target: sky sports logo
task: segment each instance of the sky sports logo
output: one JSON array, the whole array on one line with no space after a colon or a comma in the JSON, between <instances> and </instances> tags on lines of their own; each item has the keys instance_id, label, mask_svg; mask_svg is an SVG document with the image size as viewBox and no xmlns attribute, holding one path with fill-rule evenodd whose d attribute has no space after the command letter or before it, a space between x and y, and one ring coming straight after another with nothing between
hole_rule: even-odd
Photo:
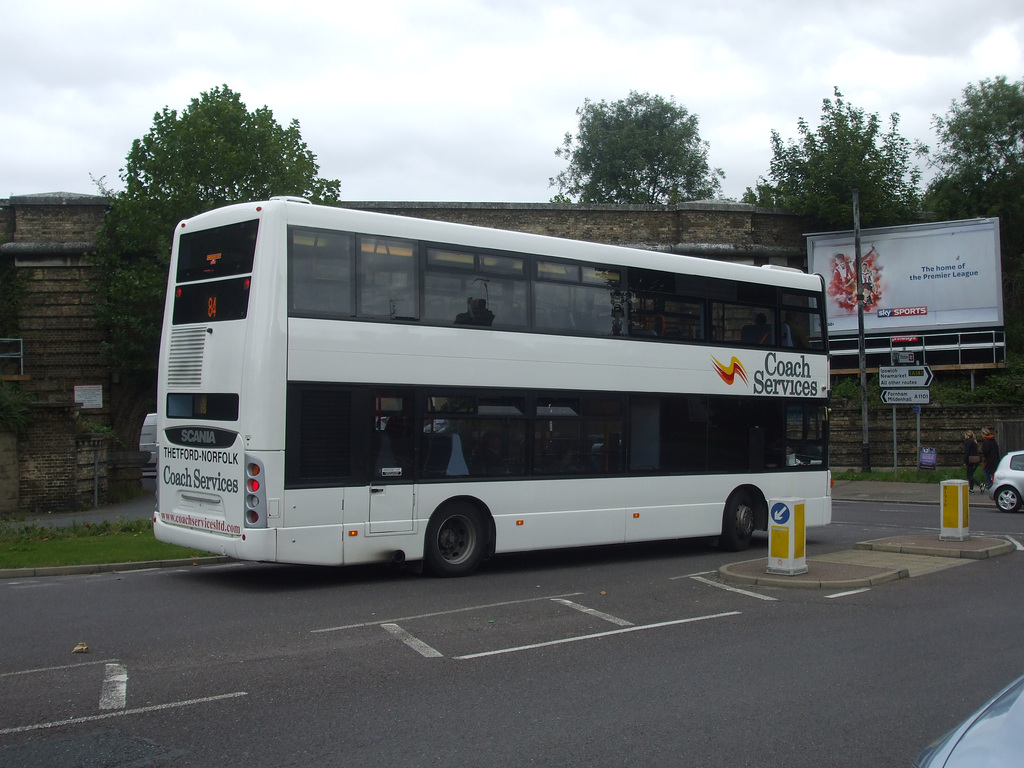
<instances>
[{"instance_id":1,"label":"sky sports logo","mask_svg":"<svg viewBox=\"0 0 1024 768\"><path fill-rule=\"evenodd\" d=\"M908 307L902 308L881 309L877 310L877 317L882 318L917 316L928 315L927 307Z\"/></svg>"}]
</instances>

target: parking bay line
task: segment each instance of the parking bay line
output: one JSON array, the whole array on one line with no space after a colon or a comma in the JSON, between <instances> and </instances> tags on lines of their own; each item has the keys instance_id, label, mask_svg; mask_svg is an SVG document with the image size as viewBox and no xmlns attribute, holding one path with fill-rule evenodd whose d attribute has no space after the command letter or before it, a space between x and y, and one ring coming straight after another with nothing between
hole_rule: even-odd
<instances>
[{"instance_id":1,"label":"parking bay line","mask_svg":"<svg viewBox=\"0 0 1024 768\"><path fill-rule=\"evenodd\" d=\"M633 626L633 623L606 613L579 604L565 599L556 598L551 601L567 606L581 612L623 627Z\"/></svg>"},{"instance_id":2,"label":"parking bay line","mask_svg":"<svg viewBox=\"0 0 1024 768\"><path fill-rule=\"evenodd\" d=\"M389 623L379 625L385 630L425 657L428 658L439 658L444 656L439 652L430 646L409 633L396 624Z\"/></svg>"},{"instance_id":3,"label":"parking bay line","mask_svg":"<svg viewBox=\"0 0 1024 768\"><path fill-rule=\"evenodd\" d=\"M486 604L408 616L387 620L387 623L395 623L401 621L406 621L450 615L471 611L522 604L565 597L579 596L583 592L572 592L559 595L539 597ZM310 630L313 634L332 632L372 626L379 626L383 623L379 620L333 627Z\"/></svg>"},{"instance_id":4,"label":"parking bay line","mask_svg":"<svg viewBox=\"0 0 1024 768\"><path fill-rule=\"evenodd\" d=\"M765 601L776 601L776 598L741 589L717 582L698 576L693 576L692 579L699 582L728 591L759 599Z\"/></svg>"},{"instance_id":5,"label":"parking bay line","mask_svg":"<svg viewBox=\"0 0 1024 768\"><path fill-rule=\"evenodd\" d=\"M739 610L717 614L663 622L647 625L633 626L586 635L567 638L484 652L452 657L458 660L468 660L552 646L634 632L660 628L732 616L740 615Z\"/></svg>"},{"instance_id":6,"label":"parking bay line","mask_svg":"<svg viewBox=\"0 0 1024 768\"><path fill-rule=\"evenodd\" d=\"M188 706L247 696L248 692L234 692L219 695L132 709L123 709L102 714L29 725L6 728L0 729L0 736L65 726L74 725L130 715L161 711Z\"/></svg>"},{"instance_id":7,"label":"parking bay line","mask_svg":"<svg viewBox=\"0 0 1024 768\"><path fill-rule=\"evenodd\" d=\"M825 595L825 598L830 599L845 597L869 591L870 587L863 587L833 594Z\"/></svg>"},{"instance_id":8,"label":"parking bay line","mask_svg":"<svg viewBox=\"0 0 1024 768\"><path fill-rule=\"evenodd\" d=\"M418 653L427 658L440 658L444 655L395 623L380 624L381 628L393 635ZM633 623L628 621L566 599L558 598L550 598L552 601L581 612L623 627L633 627Z\"/></svg>"},{"instance_id":9,"label":"parking bay line","mask_svg":"<svg viewBox=\"0 0 1024 768\"><path fill-rule=\"evenodd\" d=\"M116 658L103 660L91 661L72 664L24 670L2 673L0 673L0 678L42 673L56 671L60 671L101 664L107 664L112 662L116 662Z\"/></svg>"},{"instance_id":10,"label":"parking bay line","mask_svg":"<svg viewBox=\"0 0 1024 768\"><path fill-rule=\"evenodd\" d=\"M99 706L100 710L115 710L124 709L126 705L126 694L128 675L126 666L119 663L106 663L105 675L101 691Z\"/></svg>"}]
</instances>

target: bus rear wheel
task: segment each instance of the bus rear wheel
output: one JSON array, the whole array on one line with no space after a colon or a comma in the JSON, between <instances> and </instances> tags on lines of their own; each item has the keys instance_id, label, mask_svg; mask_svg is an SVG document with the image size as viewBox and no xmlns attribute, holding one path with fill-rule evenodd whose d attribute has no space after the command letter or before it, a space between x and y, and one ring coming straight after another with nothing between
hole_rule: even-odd
<instances>
[{"instance_id":1,"label":"bus rear wheel","mask_svg":"<svg viewBox=\"0 0 1024 768\"><path fill-rule=\"evenodd\" d=\"M720 537L720 546L727 551L741 551L747 549L750 545L755 523L754 508L747 496L743 494L736 494L730 498L726 505L723 516L722 533Z\"/></svg>"},{"instance_id":2,"label":"bus rear wheel","mask_svg":"<svg viewBox=\"0 0 1024 768\"><path fill-rule=\"evenodd\" d=\"M487 536L483 516L479 509L466 502L449 503L435 512L427 526L424 557L428 570L435 575L445 577L464 576L474 571L483 559L486 550Z\"/></svg>"}]
</instances>

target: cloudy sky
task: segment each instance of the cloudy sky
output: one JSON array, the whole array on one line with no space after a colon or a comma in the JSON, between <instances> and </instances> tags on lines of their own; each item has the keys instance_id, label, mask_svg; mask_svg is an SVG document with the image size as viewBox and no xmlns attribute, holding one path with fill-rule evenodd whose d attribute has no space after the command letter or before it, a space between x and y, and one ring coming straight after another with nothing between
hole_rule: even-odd
<instances>
[{"instance_id":1,"label":"cloudy sky","mask_svg":"<svg viewBox=\"0 0 1024 768\"><path fill-rule=\"evenodd\" d=\"M266 105L283 125L296 118L325 178L339 178L345 200L547 202L555 192L548 180L565 167L553 151L578 124L576 110L585 99L615 101L633 90L672 98L700 117L701 136L710 143L709 163L725 171L724 196L737 198L769 169L771 129L795 139L800 116L817 125L823 101L837 85L851 104L884 117L899 112L901 135L933 145L932 115L944 115L966 84L1003 75L1013 82L1024 78L1024 4L1019 0L548 0L393 0L288 3L277 0L35 0L0 4L0 197L49 192L95 193L94 177L115 189L132 141L151 130L154 114L165 106L180 110L201 93L223 83L239 93L250 110Z\"/></svg>"}]
</instances>

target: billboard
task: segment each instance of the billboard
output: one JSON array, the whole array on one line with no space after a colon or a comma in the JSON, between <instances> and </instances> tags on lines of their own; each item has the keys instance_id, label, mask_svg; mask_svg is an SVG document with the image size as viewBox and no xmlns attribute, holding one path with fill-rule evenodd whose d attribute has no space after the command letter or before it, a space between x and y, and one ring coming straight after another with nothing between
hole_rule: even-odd
<instances>
[{"instance_id":1,"label":"billboard","mask_svg":"<svg viewBox=\"0 0 1024 768\"><path fill-rule=\"evenodd\" d=\"M861 230L861 262L865 298L864 311L864 332L878 334L1003 327L1001 271L998 218L989 218ZM858 334L854 233L850 231L807 235L808 271L822 275L826 284L829 334L839 336Z\"/></svg>"}]
</instances>

